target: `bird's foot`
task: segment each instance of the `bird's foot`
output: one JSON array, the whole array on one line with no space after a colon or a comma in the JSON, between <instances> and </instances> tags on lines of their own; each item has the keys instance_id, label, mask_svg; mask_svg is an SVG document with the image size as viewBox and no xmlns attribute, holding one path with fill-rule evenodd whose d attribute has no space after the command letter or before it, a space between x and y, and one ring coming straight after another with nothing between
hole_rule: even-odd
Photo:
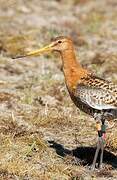
<instances>
[{"instance_id":1,"label":"bird's foot","mask_svg":"<svg viewBox=\"0 0 117 180\"><path fill-rule=\"evenodd\" d=\"M99 168L100 170L103 169L104 166L103 163L99 165Z\"/></svg>"},{"instance_id":2,"label":"bird's foot","mask_svg":"<svg viewBox=\"0 0 117 180\"><path fill-rule=\"evenodd\" d=\"M88 170L92 172L95 172L93 171L97 172L103 169L104 167L103 163L102 165L97 166L99 165L96 166L92 165L88 167Z\"/></svg>"},{"instance_id":3,"label":"bird's foot","mask_svg":"<svg viewBox=\"0 0 117 180\"><path fill-rule=\"evenodd\" d=\"M93 171L97 169L96 168L95 165L91 164L93 165L89 166L89 170Z\"/></svg>"},{"instance_id":4,"label":"bird's foot","mask_svg":"<svg viewBox=\"0 0 117 180\"><path fill-rule=\"evenodd\" d=\"M88 170L89 170L93 172L94 171L98 171L99 169L98 163L97 162L94 166L93 162L89 167L88 165Z\"/></svg>"}]
</instances>

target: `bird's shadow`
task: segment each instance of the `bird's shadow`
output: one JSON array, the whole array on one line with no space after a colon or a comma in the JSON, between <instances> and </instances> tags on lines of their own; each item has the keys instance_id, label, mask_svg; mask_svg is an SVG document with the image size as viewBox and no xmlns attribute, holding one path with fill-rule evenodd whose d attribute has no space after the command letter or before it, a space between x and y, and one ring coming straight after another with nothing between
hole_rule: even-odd
<instances>
[{"instance_id":1,"label":"bird's shadow","mask_svg":"<svg viewBox=\"0 0 117 180\"><path fill-rule=\"evenodd\" d=\"M91 165L91 164L93 160L96 148L92 147L77 147L76 149L70 150L66 148L62 145L57 143L54 141L48 141L50 147L56 150L56 152L59 156L64 157L67 155L72 155L72 156L77 158L81 163L82 161L82 165L86 166L87 165ZM104 163L109 164L114 168L117 168L117 156L116 156L112 153L106 150L104 150L104 154L103 161ZM99 163L99 156L97 160Z\"/></svg>"}]
</instances>

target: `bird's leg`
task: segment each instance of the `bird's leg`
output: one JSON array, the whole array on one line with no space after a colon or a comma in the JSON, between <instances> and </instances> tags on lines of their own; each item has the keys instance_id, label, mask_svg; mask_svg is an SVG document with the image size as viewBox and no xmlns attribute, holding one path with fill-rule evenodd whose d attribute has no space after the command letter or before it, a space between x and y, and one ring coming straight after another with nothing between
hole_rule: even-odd
<instances>
[{"instance_id":1,"label":"bird's leg","mask_svg":"<svg viewBox=\"0 0 117 180\"><path fill-rule=\"evenodd\" d=\"M91 168L93 171L95 168L95 167L97 159L99 152L99 151L101 147L100 141L101 139L101 121L97 121L96 123L96 127L98 132L98 139L96 151L94 157L93 162Z\"/></svg>"},{"instance_id":2,"label":"bird's leg","mask_svg":"<svg viewBox=\"0 0 117 180\"><path fill-rule=\"evenodd\" d=\"M98 125L96 125L98 133L98 139L97 146L95 154L92 165L92 170L96 169L95 168L96 163L99 152L100 149L101 151L100 158L100 162L99 167L102 168L103 156L104 149L105 139L105 132L106 130L104 122L105 124L105 120L101 121L97 121L96 124ZM102 125L101 123L102 121Z\"/></svg>"},{"instance_id":3,"label":"bird's leg","mask_svg":"<svg viewBox=\"0 0 117 180\"><path fill-rule=\"evenodd\" d=\"M101 148L100 161L99 168L101 169L102 168L103 158L104 147L104 143L102 142Z\"/></svg>"},{"instance_id":4,"label":"bird's leg","mask_svg":"<svg viewBox=\"0 0 117 180\"><path fill-rule=\"evenodd\" d=\"M101 147L100 145L101 150L100 161L99 167L102 168L103 158L104 147L105 143L105 139L106 129L105 120L102 120L101 131L101 142L100 143Z\"/></svg>"}]
</instances>

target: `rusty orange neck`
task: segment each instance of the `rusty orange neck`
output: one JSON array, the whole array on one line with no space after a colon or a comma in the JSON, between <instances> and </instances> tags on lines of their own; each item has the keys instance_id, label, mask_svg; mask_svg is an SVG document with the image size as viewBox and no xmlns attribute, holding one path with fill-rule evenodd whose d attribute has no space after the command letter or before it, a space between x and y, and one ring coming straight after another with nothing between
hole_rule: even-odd
<instances>
[{"instance_id":1,"label":"rusty orange neck","mask_svg":"<svg viewBox=\"0 0 117 180\"><path fill-rule=\"evenodd\" d=\"M65 78L65 79L68 89L72 91L73 90L77 87L76 86L82 77L86 76L87 72L86 70L82 68L80 64L76 59L74 49L72 48L73 49L66 50L61 53L62 57L63 65L63 70Z\"/></svg>"}]
</instances>

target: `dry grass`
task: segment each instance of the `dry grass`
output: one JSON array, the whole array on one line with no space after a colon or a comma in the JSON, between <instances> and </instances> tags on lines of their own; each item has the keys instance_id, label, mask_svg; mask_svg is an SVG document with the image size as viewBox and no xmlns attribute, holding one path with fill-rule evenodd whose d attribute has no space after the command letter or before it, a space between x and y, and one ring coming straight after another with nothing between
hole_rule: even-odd
<instances>
[{"instance_id":1,"label":"dry grass","mask_svg":"<svg viewBox=\"0 0 117 180\"><path fill-rule=\"evenodd\" d=\"M25 58L21 60L14 60L9 57L19 54L23 54L28 51L40 47L49 42L51 38L60 35L71 35L74 41L77 55L80 59L81 63L89 69L93 71L98 75L117 83L117 63L116 42L117 38L116 23L117 23L116 8L117 2L108 0L101 1L83 0L85 1L77 0L70 1L62 0L52 0L51 2L38 0L22 1L6 1L0 0L0 73L1 77L0 82L0 140L1 144L0 149L0 179L9 180L23 179L36 180L67 180L108 179L116 179L117 175L117 159L116 155L117 145L117 134L116 121L112 128L108 130L107 137L107 142L104 160L104 169L101 171L90 172L88 166L91 162L95 151L96 139L95 122L91 117L87 117L84 113L79 111L72 103L65 86L64 79L61 69L61 63L59 55L47 55L36 58Z\"/></svg>"}]
</instances>

